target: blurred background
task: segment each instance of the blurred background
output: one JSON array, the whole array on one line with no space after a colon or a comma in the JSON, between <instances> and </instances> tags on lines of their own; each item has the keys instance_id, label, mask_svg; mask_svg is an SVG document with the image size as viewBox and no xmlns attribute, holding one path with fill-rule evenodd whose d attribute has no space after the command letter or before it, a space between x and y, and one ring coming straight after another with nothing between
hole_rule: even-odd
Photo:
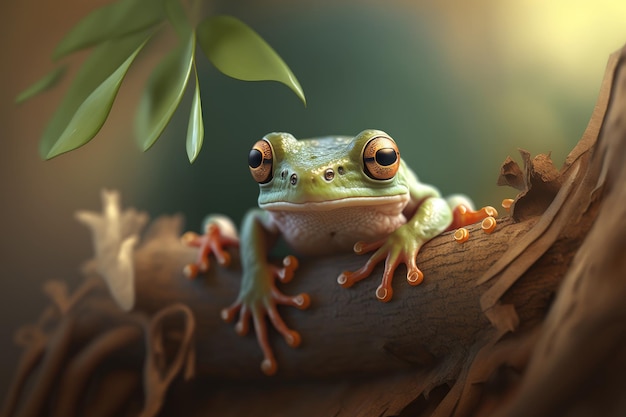
<instances>
[{"instance_id":1,"label":"blurred background","mask_svg":"<svg viewBox=\"0 0 626 417\"><path fill-rule=\"evenodd\" d=\"M13 100L19 92L55 67L50 57L54 47L71 26L106 0L25 0L0 3L0 43L3 56L0 81L0 262L0 402L4 397L20 351L13 343L13 334L21 324L35 321L48 301L40 289L46 279L62 279L74 286L80 277L79 266L93 254L89 231L73 219L77 209L100 210L100 189L111 188L121 190L124 205L148 211L153 218L161 214L184 213L188 229L198 229L205 213L224 212L239 221L246 210L256 204L257 188L246 167L247 153L252 143L269 131L288 131L301 138L331 134L353 135L368 127L386 130L399 144L403 157L423 181L437 185L444 193L465 192L479 204L499 206L500 199L516 195L513 189L500 189L495 185L501 162L509 155L517 159L517 147L529 150L532 154L550 152L557 168L579 139L592 111L608 55L626 42L626 3L602 0L591 3L580 0L558 1L428 1L306 0L208 1L211 12L233 14L248 23L282 56L301 82L309 102L306 109L289 89L276 83L248 83L226 78L202 59L199 67L203 101L205 136L203 150L194 165L188 163L184 144L190 95L164 136L144 155L132 138L132 118L147 76L162 52L158 46L152 46L127 76L109 119L100 134L85 147L47 162L38 158L38 139L84 55L74 56L69 77L57 88L18 107Z\"/></svg>"}]
</instances>

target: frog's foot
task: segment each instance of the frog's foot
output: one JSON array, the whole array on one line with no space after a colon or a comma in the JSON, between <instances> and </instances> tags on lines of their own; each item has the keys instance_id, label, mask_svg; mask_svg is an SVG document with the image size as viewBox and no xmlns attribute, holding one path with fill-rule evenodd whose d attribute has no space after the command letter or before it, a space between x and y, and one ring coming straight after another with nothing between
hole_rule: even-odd
<instances>
[{"instance_id":1,"label":"frog's foot","mask_svg":"<svg viewBox=\"0 0 626 417\"><path fill-rule=\"evenodd\" d=\"M277 373L277 363L269 341L267 324L265 319L266 315L275 329L281 334L288 345L295 348L300 345L301 339L300 334L286 325L277 309L277 305L285 305L295 307L302 310L307 308L310 304L310 297L303 293L296 296L290 296L286 295L276 288L275 283L271 282L269 294L253 297L240 296L231 306L222 310L221 316L226 322L230 322L239 314L235 329L240 336L246 335L249 329L249 323L252 319L258 343L263 353L264 358L261 364L261 370L268 376ZM283 261L283 267L270 266L273 277L284 283L290 281L298 264L296 258L288 255Z\"/></svg>"},{"instance_id":2,"label":"frog's foot","mask_svg":"<svg viewBox=\"0 0 626 417\"><path fill-rule=\"evenodd\" d=\"M416 264L416 259L420 246L418 242L405 248L399 249L387 238L370 243L362 242L357 242L354 246L354 251L357 255L376 250L363 267L355 271L346 271L339 275L337 281L342 287L346 288L350 287L355 283L369 276L373 270L375 266L385 258L385 267L381 283L376 291L376 297L381 301L386 302L390 301L393 295L392 282L395 271L401 262L407 266L407 282L413 286L421 284L424 276Z\"/></svg>"},{"instance_id":3,"label":"frog's foot","mask_svg":"<svg viewBox=\"0 0 626 417\"><path fill-rule=\"evenodd\" d=\"M183 271L186 276L191 279L195 278L200 273L206 272L209 268L210 263L209 256L212 253L220 265L225 266L229 266L231 259L230 254L224 249L227 247L238 247L239 243L234 227L228 218L222 217L213 217L207 221L204 228L205 232L202 236L192 232L188 232L183 235L181 239L182 243L188 246L199 248L198 254L196 262L186 265Z\"/></svg>"},{"instance_id":4,"label":"frog's foot","mask_svg":"<svg viewBox=\"0 0 626 417\"><path fill-rule=\"evenodd\" d=\"M473 210L464 204L460 204L453 208L453 221L447 229L447 231L455 230L461 227L476 223L488 217L498 217L498 212L493 206L485 206L478 210Z\"/></svg>"}]
</instances>

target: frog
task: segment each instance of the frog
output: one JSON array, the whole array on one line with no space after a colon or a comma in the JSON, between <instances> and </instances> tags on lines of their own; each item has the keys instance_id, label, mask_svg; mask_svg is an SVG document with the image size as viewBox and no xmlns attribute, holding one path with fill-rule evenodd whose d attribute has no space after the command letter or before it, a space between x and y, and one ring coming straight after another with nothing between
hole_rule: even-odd
<instances>
[{"instance_id":1,"label":"frog","mask_svg":"<svg viewBox=\"0 0 626 417\"><path fill-rule=\"evenodd\" d=\"M255 143L249 153L248 162L250 173L259 186L258 207L247 212L242 221L239 237L232 221L222 216L209 216L205 222L203 236L190 232L182 236L186 244L200 248L197 263L186 265L185 274L192 279L209 268L208 256L213 253L219 264L228 265L230 258L227 247L238 247L242 269L242 280L239 294L234 303L221 311L222 319L230 323L237 318L235 329L239 335L246 335L252 322L263 357L260 369L267 375L275 374L278 366L268 335L268 321L292 348L301 344L301 334L287 326L277 308L278 304L305 310L312 303L308 294L287 295L277 287L276 282L287 283L292 279L298 266L298 259L291 254L285 257L281 266L274 265L268 258L277 239L282 238L297 254L319 256L353 251L357 254L372 253L360 269L340 273L336 282L346 289L371 275L377 265L385 261L381 281L375 292L376 299L385 303L393 299L392 281L396 270L403 263L406 268L406 280L412 287L421 284L425 277L415 261L424 244L443 233L494 215L495 209L489 206L476 210L468 197L457 194L444 198L435 186L422 183L401 157L397 142L383 130L367 129L354 136L329 136L298 140L292 134L281 132L269 133Z\"/></svg>"}]
</instances>

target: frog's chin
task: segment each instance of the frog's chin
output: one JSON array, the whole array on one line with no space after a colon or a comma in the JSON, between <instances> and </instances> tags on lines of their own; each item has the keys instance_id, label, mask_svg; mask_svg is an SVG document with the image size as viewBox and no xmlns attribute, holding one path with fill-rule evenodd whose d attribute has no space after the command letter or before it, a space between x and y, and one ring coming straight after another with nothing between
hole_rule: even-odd
<instances>
[{"instance_id":1,"label":"frog's chin","mask_svg":"<svg viewBox=\"0 0 626 417\"><path fill-rule=\"evenodd\" d=\"M355 196L323 201L314 201L294 202L280 201L260 203L259 207L265 210L272 211L280 211L284 212L289 211L294 212L327 211L345 208L374 207L376 206L383 207L404 207L409 201L410 197L409 193L388 196L364 197Z\"/></svg>"}]
</instances>

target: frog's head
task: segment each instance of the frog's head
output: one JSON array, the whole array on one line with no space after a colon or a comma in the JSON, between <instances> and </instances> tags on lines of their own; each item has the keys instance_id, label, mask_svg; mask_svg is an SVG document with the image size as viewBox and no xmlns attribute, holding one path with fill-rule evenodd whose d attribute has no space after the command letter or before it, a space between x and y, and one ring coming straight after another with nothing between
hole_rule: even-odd
<instances>
[{"instance_id":1,"label":"frog's head","mask_svg":"<svg viewBox=\"0 0 626 417\"><path fill-rule=\"evenodd\" d=\"M377 130L365 130L355 137L326 137L302 140L297 140L289 133L272 133L255 143L249 154L249 165L253 178L260 184L259 206L264 209L289 211L298 210L323 210L351 206L367 206L408 200L408 188L406 184L405 169L396 144L392 138L384 132Z\"/></svg>"}]
</instances>

